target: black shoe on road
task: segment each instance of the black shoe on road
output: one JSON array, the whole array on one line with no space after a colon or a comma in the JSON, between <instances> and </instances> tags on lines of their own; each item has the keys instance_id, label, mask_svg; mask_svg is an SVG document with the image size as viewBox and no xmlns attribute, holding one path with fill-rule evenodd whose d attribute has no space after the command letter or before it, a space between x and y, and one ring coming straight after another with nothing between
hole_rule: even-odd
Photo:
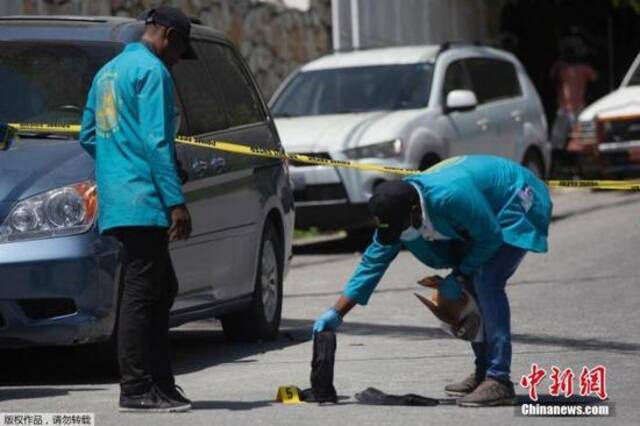
<instances>
[{"instance_id":1,"label":"black shoe on road","mask_svg":"<svg viewBox=\"0 0 640 426\"><path fill-rule=\"evenodd\" d=\"M450 396L457 397L461 397L466 395L474 391L482 382L482 378L478 378L478 376L474 373L467 377L463 381L445 386L445 392Z\"/></svg>"},{"instance_id":2,"label":"black shoe on road","mask_svg":"<svg viewBox=\"0 0 640 426\"><path fill-rule=\"evenodd\" d=\"M119 409L120 412L150 412L159 413L182 412L191 410L191 404L177 401L170 399L162 394L155 386L151 390L143 394L135 395L125 395L121 394L120 398Z\"/></svg>"},{"instance_id":3,"label":"black shoe on road","mask_svg":"<svg viewBox=\"0 0 640 426\"><path fill-rule=\"evenodd\" d=\"M172 386L174 387L166 388L160 388L160 390L165 397L171 400L179 402L185 404L191 405L191 401L187 398L183 389L177 385Z\"/></svg>"},{"instance_id":4,"label":"black shoe on road","mask_svg":"<svg viewBox=\"0 0 640 426\"><path fill-rule=\"evenodd\" d=\"M457 401L457 406L468 407L481 407L494 406L515 405L517 400L512 382L498 380L488 377L472 392Z\"/></svg>"}]
</instances>

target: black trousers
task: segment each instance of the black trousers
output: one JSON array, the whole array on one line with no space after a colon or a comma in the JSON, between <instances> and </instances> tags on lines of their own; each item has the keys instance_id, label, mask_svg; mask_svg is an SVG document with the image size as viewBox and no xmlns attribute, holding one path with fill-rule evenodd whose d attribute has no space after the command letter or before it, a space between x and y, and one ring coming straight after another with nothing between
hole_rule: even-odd
<instances>
[{"instance_id":1,"label":"black trousers","mask_svg":"<svg viewBox=\"0 0 640 426\"><path fill-rule=\"evenodd\" d=\"M175 383L170 360L169 335L169 312L179 288L169 253L168 244L167 228L153 227L122 227L110 230L109 234L114 236L122 243L124 250L124 280L120 305L117 337L119 366L121 375L121 392L126 395L134 395L149 391L153 384L163 388L173 387Z\"/></svg>"}]
</instances>

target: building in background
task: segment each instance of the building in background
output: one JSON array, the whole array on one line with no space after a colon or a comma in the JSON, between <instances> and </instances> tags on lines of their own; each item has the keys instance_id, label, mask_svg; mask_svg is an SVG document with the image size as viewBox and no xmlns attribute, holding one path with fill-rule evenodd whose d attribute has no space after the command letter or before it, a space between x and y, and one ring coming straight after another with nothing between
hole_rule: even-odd
<instances>
[{"instance_id":1,"label":"building in background","mask_svg":"<svg viewBox=\"0 0 640 426\"><path fill-rule=\"evenodd\" d=\"M560 39L568 35L583 37L589 49L587 60L597 70L600 77L587 93L587 100L598 98L618 85L640 47L640 0L0 0L0 15L19 14L64 14L138 16L143 10L161 3L178 6L207 25L224 33L237 44L248 62L264 94L268 98L287 75L301 65L332 51L403 45L434 44L450 41L481 41L512 51L523 63L542 97L550 121L555 113L555 87L550 77L551 67L558 55Z\"/></svg>"},{"instance_id":2,"label":"building in background","mask_svg":"<svg viewBox=\"0 0 640 426\"><path fill-rule=\"evenodd\" d=\"M332 16L332 37L334 47L338 50L345 50L408 45L438 44L449 41L482 41L488 39L488 18L485 0L404 0L400 1L378 0L331 0Z\"/></svg>"},{"instance_id":3,"label":"building in background","mask_svg":"<svg viewBox=\"0 0 640 426\"><path fill-rule=\"evenodd\" d=\"M550 123L554 116L556 109L556 85L551 76L551 70L554 63L559 57L562 44L568 37L581 39L585 46L584 60L598 72L598 80L588 86L586 98L588 103L617 88L640 48L640 2L636 0L489 0L493 6L491 12L497 25L497 40L519 57L528 71L542 98Z\"/></svg>"}]
</instances>

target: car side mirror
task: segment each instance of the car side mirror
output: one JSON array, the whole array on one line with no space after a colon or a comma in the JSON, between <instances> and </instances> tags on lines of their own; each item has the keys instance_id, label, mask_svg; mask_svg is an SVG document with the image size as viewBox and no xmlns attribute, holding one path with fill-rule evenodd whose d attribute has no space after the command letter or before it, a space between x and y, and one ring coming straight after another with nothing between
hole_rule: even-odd
<instances>
[{"instance_id":1,"label":"car side mirror","mask_svg":"<svg viewBox=\"0 0 640 426\"><path fill-rule=\"evenodd\" d=\"M456 111L460 112L464 112L473 110L477 107L478 103L477 97L473 91L469 90L454 90L449 92L446 99L446 113L454 112Z\"/></svg>"}]
</instances>

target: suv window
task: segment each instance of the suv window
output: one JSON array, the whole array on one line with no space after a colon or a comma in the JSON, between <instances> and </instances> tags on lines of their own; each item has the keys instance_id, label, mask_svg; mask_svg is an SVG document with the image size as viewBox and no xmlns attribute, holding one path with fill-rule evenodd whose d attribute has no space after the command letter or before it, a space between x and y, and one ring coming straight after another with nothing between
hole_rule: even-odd
<instances>
[{"instance_id":1,"label":"suv window","mask_svg":"<svg viewBox=\"0 0 640 426\"><path fill-rule=\"evenodd\" d=\"M522 96L522 92L516 70L512 63L504 60L485 58L470 58L465 61L472 83L474 91L480 104L486 103L498 100Z\"/></svg>"},{"instance_id":2,"label":"suv window","mask_svg":"<svg viewBox=\"0 0 640 426\"><path fill-rule=\"evenodd\" d=\"M427 105L431 89L433 65L429 63L416 63L410 64L379 65L303 71L296 74L272 105L272 113L277 117L284 117L355 113L374 111L387 111L422 108Z\"/></svg>"},{"instance_id":3,"label":"suv window","mask_svg":"<svg viewBox=\"0 0 640 426\"><path fill-rule=\"evenodd\" d=\"M239 59L231 48L222 44L210 42L194 42L195 50L207 64L215 78L219 83L226 106L230 127L245 125L265 121L265 115L262 109L259 97L251 80L246 74Z\"/></svg>"},{"instance_id":4,"label":"suv window","mask_svg":"<svg viewBox=\"0 0 640 426\"><path fill-rule=\"evenodd\" d=\"M224 129L229 127L221 91L214 79L210 77L210 73L201 56L196 59L179 61L173 68L172 72L182 103L186 117L182 117L183 125L180 127L184 128L184 121L188 121L189 135L202 134Z\"/></svg>"},{"instance_id":5,"label":"suv window","mask_svg":"<svg viewBox=\"0 0 640 426\"><path fill-rule=\"evenodd\" d=\"M443 100L445 100L449 92L456 90L474 90L468 77L467 70L465 64L466 60L458 60L450 64L447 69L445 75L443 94Z\"/></svg>"}]
</instances>

